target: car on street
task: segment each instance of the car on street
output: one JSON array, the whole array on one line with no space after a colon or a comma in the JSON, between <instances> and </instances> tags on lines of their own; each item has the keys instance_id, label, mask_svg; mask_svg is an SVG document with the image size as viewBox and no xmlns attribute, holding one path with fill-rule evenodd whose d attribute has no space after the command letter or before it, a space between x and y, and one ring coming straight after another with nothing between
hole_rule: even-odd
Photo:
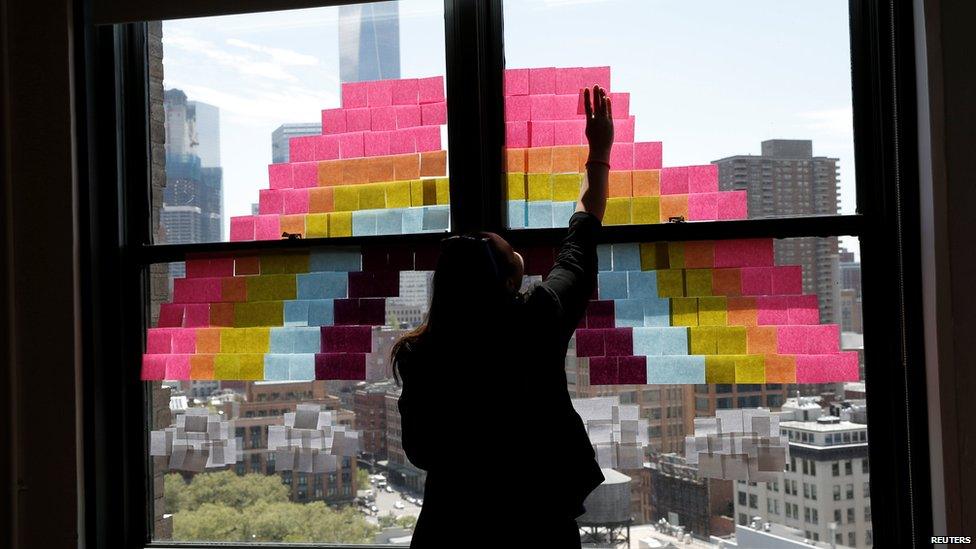
<instances>
[{"instance_id":1,"label":"car on street","mask_svg":"<svg viewBox=\"0 0 976 549\"><path fill-rule=\"evenodd\" d=\"M398 500L399 501L395 501L393 505L395 509L404 509L405 507L403 502Z\"/></svg>"}]
</instances>

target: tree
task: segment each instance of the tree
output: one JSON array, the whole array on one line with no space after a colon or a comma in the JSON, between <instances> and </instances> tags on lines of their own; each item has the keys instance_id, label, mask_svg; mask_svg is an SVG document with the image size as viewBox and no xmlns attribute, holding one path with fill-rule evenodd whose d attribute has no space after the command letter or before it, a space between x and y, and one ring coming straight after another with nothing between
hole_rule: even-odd
<instances>
[{"instance_id":1,"label":"tree","mask_svg":"<svg viewBox=\"0 0 976 549\"><path fill-rule=\"evenodd\" d=\"M399 517L398 517L396 521L398 526L405 528L413 529L417 522L417 517L412 515L404 515Z\"/></svg>"},{"instance_id":2,"label":"tree","mask_svg":"<svg viewBox=\"0 0 976 549\"><path fill-rule=\"evenodd\" d=\"M182 498L186 483L180 474L176 473L170 473L165 475L164 480L164 512L170 514L177 512L182 508Z\"/></svg>"},{"instance_id":3,"label":"tree","mask_svg":"<svg viewBox=\"0 0 976 549\"><path fill-rule=\"evenodd\" d=\"M389 514L379 516L378 519L379 526L382 528L387 528L391 527L396 526L396 518L392 512L388 513Z\"/></svg>"},{"instance_id":4,"label":"tree","mask_svg":"<svg viewBox=\"0 0 976 549\"><path fill-rule=\"evenodd\" d=\"M190 482L179 489L174 481L172 487L176 488L179 495L174 498L178 510L194 510L206 503L220 504L239 510L254 505L259 502L271 503L278 502L287 502L289 490L277 475L268 475L254 474L238 475L230 470L198 474ZM165 488L169 491L171 484L167 484Z\"/></svg>"},{"instance_id":5,"label":"tree","mask_svg":"<svg viewBox=\"0 0 976 549\"><path fill-rule=\"evenodd\" d=\"M356 482L357 490L364 490L369 489L370 485L369 476L369 472L365 469L357 469L356 474Z\"/></svg>"}]
</instances>

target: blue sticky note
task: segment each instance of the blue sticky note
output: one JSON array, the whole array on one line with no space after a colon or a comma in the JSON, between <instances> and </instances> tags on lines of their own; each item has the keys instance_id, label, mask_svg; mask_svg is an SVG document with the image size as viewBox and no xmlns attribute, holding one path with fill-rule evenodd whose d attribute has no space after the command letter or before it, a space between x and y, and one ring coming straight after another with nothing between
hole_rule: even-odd
<instances>
[{"instance_id":1,"label":"blue sticky note","mask_svg":"<svg viewBox=\"0 0 976 549\"><path fill-rule=\"evenodd\" d=\"M614 301L615 327L636 327L644 325L643 304L641 300L635 299L619 299Z\"/></svg>"},{"instance_id":2,"label":"blue sticky note","mask_svg":"<svg viewBox=\"0 0 976 549\"><path fill-rule=\"evenodd\" d=\"M631 298L658 298L657 280L656 271L652 271L628 270L628 293Z\"/></svg>"},{"instance_id":3,"label":"blue sticky note","mask_svg":"<svg viewBox=\"0 0 976 549\"><path fill-rule=\"evenodd\" d=\"M352 236L368 236L377 234L377 211L367 210L352 211Z\"/></svg>"},{"instance_id":4,"label":"blue sticky note","mask_svg":"<svg viewBox=\"0 0 976 549\"><path fill-rule=\"evenodd\" d=\"M321 299L319 300L309 300L308 326L329 326L334 324L334 304L332 299Z\"/></svg>"},{"instance_id":5,"label":"blue sticky note","mask_svg":"<svg viewBox=\"0 0 976 549\"><path fill-rule=\"evenodd\" d=\"M652 297L642 298L644 305L644 326L652 326L665 327L670 326L670 300L666 298Z\"/></svg>"},{"instance_id":6,"label":"blue sticky note","mask_svg":"<svg viewBox=\"0 0 976 549\"><path fill-rule=\"evenodd\" d=\"M423 206L423 231L446 231L449 227L449 211L448 206Z\"/></svg>"},{"instance_id":7,"label":"blue sticky note","mask_svg":"<svg viewBox=\"0 0 976 549\"><path fill-rule=\"evenodd\" d=\"M293 335L294 347L292 353L300 353L313 354L321 352L321 330L317 327L298 327L293 329Z\"/></svg>"},{"instance_id":8,"label":"blue sticky note","mask_svg":"<svg viewBox=\"0 0 976 549\"><path fill-rule=\"evenodd\" d=\"M288 300L284 302L284 322L285 326L308 326L308 302L304 300Z\"/></svg>"},{"instance_id":9,"label":"blue sticky note","mask_svg":"<svg viewBox=\"0 0 976 549\"><path fill-rule=\"evenodd\" d=\"M526 228L527 224L527 204L525 200L508 200L508 226L513 229L519 229Z\"/></svg>"},{"instance_id":10,"label":"blue sticky note","mask_svg":"<svg viewBox=\"0 0 976 549\"><path fill-rule=\"evenodd\" d=\"M527 228L552 228L552 202L546 201L532 201L527 203Z\"/></svg>"},{"instance_id":11,"label":"blue sticky note","mask_svg":"<svg viewBox=\"0 0 976 549\"><path fill-rule=\"evenodd\" d=\"M290 356L288 375L289 380L315 380L315 354L308 353L306 354L295 354Z\"/></svg>"},{"instance_id":12,"label":"blue sticky note","mask_svg":"<svg viewBox=\"0 0 976 549\"><path fill-rule=\"evenodd\" d=\"M403 234L403 211L399 208L390 209L382 210L376 213L376 233L382 235Z\"/></svg>"},{"instance_id":13,"label":"blue sticky note","mask_svg":"<svg viewBox=\"0 0 976 549\"><path fill-rule=\"evenodd\" d=\"M610 244L599 244L597 247L597 252L599 267L599 271L608 271L612 270L612 253Z\"/></svg>"},{"instance_id":14,"label":"blue sticky note","mask_svg":"<svg viewBox=\"0 0 976 549\"><path fill-rule=\"evenodd\" d=\"M264 380L289 380L289 367L291 354L265 354L264 359Z\"/></svg>"},{"instance_id":15,"label":"blue sticky note","mask_svg":"<svg viewBox=\"0 0 976 549\"><path fill-rule=\"evenodd\" d=\"M670 327L658 328L661 332L660 345L661 343L661 354L666 355L687 355L689 350L688 337L688 327L678 326L676 327Z\"/></svg>"},{"instance_id":16,"label":"blue sticky note","mask_svg":"<svg viewBox=\"0 0 976 549\"><path fill-rule=\"evenodd\" d=\"M286 354L295 352L295 343L294 330L297 328L287 327L274 327L270 328L269 347L270 353L275 353Z\"/></svg>"},{"instance_id":17,"label":"blue sticky note","mask_svg":"<svg viewBox=\"0 0 976 549\"><path fill-rule=\"evenodd\" d=\"M627 272L606 271L598 273L599 298L602 300L617 299L628 299L627 288Z\"/></svg>"},{"instance_id":18,"label":"blue sticky note","mask_svg":"<svg viewBox=\"0 0 976 549\"><path fill-rule=\"evenodd\" d=\"M705 359L701 356L673 356L666 355L647 357L647 384L705 384Z\"/></svg>"},{"instance_id":19,"label":"blue sticky note","mask_svg":"<svg viewBox=\"0 0 976 549\"><path fill-rule=\"evenodd\" d=\"M655 327L635 327L632 332L633 344L633 351L634 355L653 356L662 354L661 347L661 328Z\"/></svg>"},{"instance_id":20,"label":"blue sticky note","mask_svg":"<svg viewBox=\"0 0 976 549\"><path fill-rule=\"evenodd\" d=\"M310 254L310 266L309 270L314 272L325 271L337 271L341 272L360 271L362 262L362 255L359 248L336 248L336 249L312 251Z\"/></svg>"},{"instance_id":21,"label":"blue sticky note","mask_svg":"<svg viewBox=\"0 0 976 549\"><path fill-rule=\"evenodd\" d=\"M552 203L552 209L553 213L552 226L558 228L567 227L571 216L575 213L576 203L575 201L561 201Z\"/></svg>"},{"instance_id":22,"label":"blue sticky note","mask_svg":"<svg viewBox=\"0 0 976 549\"><path fill-rule=\"evenodd\" d=\"M310 273L301 273L297 275L297 295L298 299L318 299L329 298L331 299L347 297L348 285L348 275L344 272L314 272Z\"/></svg>"},{"instance_id":23,"label":"blue sticky note","mask_svg":"<svg viewBox=\"0 0 976 549\"><path fill-rule=\"evenodd\" d=\"M409 208L404 208L402 215L402 230L404 234L418 233L423 231L423 219L424 209L421 207L413 207Z\"/></svg>"},{"instance_id":24,"label":"blue sticky note","mask_svg":"<svg viewBox=\"0 0 976 549\"><path fill-rule=\"evenodd\" d=\"M618 271L640 271L641 267L639 243L617 243L612 245L613 270Z\"/></svg>"}]
</instances>

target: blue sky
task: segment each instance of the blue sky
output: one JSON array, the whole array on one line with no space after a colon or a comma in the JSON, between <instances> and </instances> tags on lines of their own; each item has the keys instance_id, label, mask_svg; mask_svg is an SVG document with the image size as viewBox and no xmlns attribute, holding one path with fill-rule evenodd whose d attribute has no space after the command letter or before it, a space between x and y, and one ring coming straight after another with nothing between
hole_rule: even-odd
<instances>
[{"instance_id":1,"label":"blue sky","mask_svg":"<svg viewBox=\"0 0 976 549\"><path fill-rule=\"evenodd\" d=\"M513 0L506 3L506 58L508 67L611 65L613 90L630 92L637 140L663 140L665 165L698 164L737 154L759 154L760 141L773 138L806 138L814 141L814 154L840 158L842 212L854 212L854 170L847 1L843 0L753 0L734 2L718 0ZM339 106L337 12L336 7L164 22L164 86L182 88L190 98L218 106L221 114L221 159L224 170L225 217L248 214L260 188L267 187L267 165L271 160L271 132L282 123L317 121L321 109ZM445 74L443 0L403 0L400 7L401 76L414 77Z\"/></svg>"}]
</instances>

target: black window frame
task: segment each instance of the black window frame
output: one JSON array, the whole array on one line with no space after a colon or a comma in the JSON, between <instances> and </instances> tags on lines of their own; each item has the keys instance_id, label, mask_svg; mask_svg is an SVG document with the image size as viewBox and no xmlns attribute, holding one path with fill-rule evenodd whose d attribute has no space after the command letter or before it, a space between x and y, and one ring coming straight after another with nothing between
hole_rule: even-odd
<instances>
[{"instance_id":1,"label":"black window frame","mask_svg":"<svg viewBox=\"0 0 976 549\"><path fill-rule=\"evenodd\" d=\"M94 1L81 3L75 15L74 54L80 68L75 75L82 272L83 355L84 425L84 534L89 547L212 547L209 543L152 542L150 462L147 457L148 388L132 373L141 356L148 319L149 265L182 260L189 253L302 250L322 245L411 245L435 242L445 235L435 234L175 245L151 245L147 35L144 21L363 2L291 0L269 3L258 0L201 0L191 3ZM927 546L932 531L922 338L920 247L918 232L918 181L913 5L895 0L850 0L850 15L857 214L603 228L603 242L712 240L755 237L805 237L854 236L860 239L868 390L869 454L875 466L871 487L878 546ZM479 230L496 231L516 246L557 243L563 229L507 230L501 188L503 129L502 77L504 42L502 2L489 0L445 0L445 36L451 178L451 233Z\"/></svg>"}]
</instances>

